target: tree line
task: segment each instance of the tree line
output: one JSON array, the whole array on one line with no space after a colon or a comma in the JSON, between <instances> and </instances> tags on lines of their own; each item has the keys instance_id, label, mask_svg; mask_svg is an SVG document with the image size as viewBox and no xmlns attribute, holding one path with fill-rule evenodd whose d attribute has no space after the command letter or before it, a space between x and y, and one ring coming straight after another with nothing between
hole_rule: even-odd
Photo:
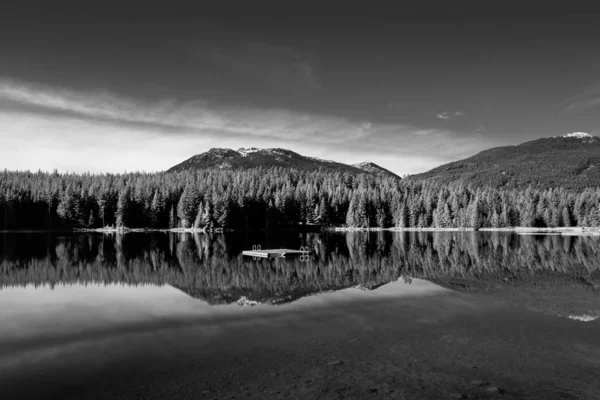
<instances>
[{"instance_id":1,"label":"tree line","mask_svg":"<svg viewBox=\"0 0 600 400\"><path fill-rule=\"evenodd\" d=\"M498 282L509 281L511 286L528 285L535 288L570 287L579 299L585 298L597 305L597 295L592 284L600 279L600 243L595 237L546 235L540 236L495 232L383 232L305 233L301 241L313 252L309 262L302 262L297 258L289 260L255 260L239 255L244 243L227 235L209 235L184 233L118 234L35 235L36 241L25 235L8 235L0 241L0 288L9 286L105 283L172 285L211 303L225 303L237 301L241 296L264 302L287 302L308 294L360 285L364 288L372 288L402 278L426 278L442 284L453 281L495 287Z\"/></svg>"},{"instance_id":2,"label":"tree line","mask_svg":"<svg viewBox=\"0 0 600 400\"><path fill-rule=\"evenodd\" d=\"M170 228L195 228L209 230L220 230L254 228L275 228L310 224L364 228L371 227L442 228L465 227L541 227L600 226L600 187L571 191L561 188L535 189L530 187L525 190L482 188L458 182L444 185L434 182L409 179L400 180L391 176L352 173L343 171L302 171L276 167L242 170L206 170L171 173L85 174L65 174L40 172L0 171L0 229L39 229L116 227L165 229Z\"/></svg>"}]
</instances>

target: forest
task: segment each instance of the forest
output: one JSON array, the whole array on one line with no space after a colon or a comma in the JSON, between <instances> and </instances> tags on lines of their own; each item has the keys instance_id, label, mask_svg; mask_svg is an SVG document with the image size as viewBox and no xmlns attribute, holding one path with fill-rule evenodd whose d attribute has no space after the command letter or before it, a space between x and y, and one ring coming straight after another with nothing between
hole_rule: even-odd
<instances>
[{"instance_id":1,"label":"forest","mask_svg":"<svg viewBox=\"0 0 600 400\"><path fill-rule=\"evenodd\" d=\"M91 174L65 174L41 172L0 171L0 230L96 228L106 227L167 229L172 228L195 228L210 231L253 229L272 229L303 225L340 226L361 228L382 227L452 228L457 227L481 228L486 227L600 227L600 187L575 190L560 188L497 189L456 183L446 184L365 173L355 174L343 171L299 171L287 168L274 167L242 170L204 170L167 173Z\"/></svg>"}]
</instances>

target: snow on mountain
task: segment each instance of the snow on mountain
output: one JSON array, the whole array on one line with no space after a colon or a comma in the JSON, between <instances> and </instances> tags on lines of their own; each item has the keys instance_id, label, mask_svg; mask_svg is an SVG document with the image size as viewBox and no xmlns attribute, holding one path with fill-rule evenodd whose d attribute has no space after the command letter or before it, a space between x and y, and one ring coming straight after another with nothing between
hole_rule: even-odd
<instances>
[{"instance_id":1,"label":"snow on mountain","mask_svg":"<svg viewBox=\"0 0 600 400\"><path fill-rule=\"evenodd\" d=\"M595 320L599 318L599 316L597 315L590 315L587 314L583 315L569 315L568 318L584 322L590 322Z\"/></svg>"},{"instance_id":2,"label":"snow on mountain","mask_svg":"<svg viewBox=\"0 0 600 400\"><path fill-rule=\"evenodd\" d=\"M236 151L242 155L242 156L246 157L248 154L258 152L260 149L254 147L251 147L247 148L241 148Z\"/></svg>"},{"instance_id":3,"label":"snow on mountain","mask_svg":"<svg viewBox=\"0 0 600 400\"><path fill-rule=\"evenodd\" d=\"M314 157L304 156L293 151L281 148L267 148L243 147L236 150L221 148L213 148L204 153L198 154L169 169L168 172L174 172L214 168L219 169L245 169L262 167L267 168L277 167L282 168L292 168L307 171L319 170L338 171L346 171L354 174L366 172L376 174L382 173L397 177L394 173L372 163L362 163L359 167Z\"/></svg>"},{"instance_id":4,"label":"snow on mountain","mask_svg":"<svg viewBox=\"0 0 600 400\"><path fill-rule=\"evenodd\" d=\"M573 132L564 135L561 137L568 138L576 138L581 139L586 138L590 138L593 136L589 134L584 132Z\"/></svg>"},{"instance_id":5,"label":"snow on mountain","mask_svg":"<svg viewBox=\"0 0 600 400\"><path fill-rule=\"evenodd\" d=\"M304 156L308 159L319 162L332 163L336 163L335 161L323 159L309 156Z\"/></svg>"},{"instance_id":6,"label":"snow on mountain","mask_svg":"<svg viewBox=\"0 0 600 400\"><path fill-rule=\"evenodd\" d=\"M372 173L386 173L393 174L392 172L372 162L359 162L361 163L352 164L352 167L353 166L367 172Z\"/></svg>"}]
</instances>

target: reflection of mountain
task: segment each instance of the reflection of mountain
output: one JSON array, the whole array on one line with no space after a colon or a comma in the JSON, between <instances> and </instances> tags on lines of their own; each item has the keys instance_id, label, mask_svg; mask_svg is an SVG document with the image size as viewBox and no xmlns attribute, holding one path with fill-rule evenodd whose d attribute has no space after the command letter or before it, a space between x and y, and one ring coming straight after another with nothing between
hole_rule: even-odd
<instances>
[{"instance_id":1,"label":"reflection of mountain","mask_svg":"<svg viewBox=\"0 0 600 400\"><path fill-rule=\"evenodd\" d=\"M511 274L507 277L501 278L495 274L484 273L477 276L457 277L441 277L430 280L435 283L447 288L464 292L483 294L491 296L506 303L551 315L556 315L567 317L574 315L593 315L600 314L600 292L588 281L577 274L549 271L538 271L533 275L527 274L515 275Z\"/></svg>"},{"instance_id":2,"label":"reflection of mountain","mask_svg":"<svg viewBox=\"0 0 600 400\"><path fill-rule=\"evenodd\" d=\"M245 246L239 235L141 234L116 235L72 234L60 237L51 235L5 235L0 243L0 285L53 284L59 283L94 282L137 284L169 284L193 296L213 304L232 303L244 296L250 300L273 304L292 301L311 294L357 286L373 289L402 277L423 278L456 290L486 293L513 303L560 315L589 313L598 302L600 275L600 241L595 237L527 236L496 232L376 232L370 233L351 232L343 234L305 234L303 241L313 249L314 256L308 264L297 260L250 260L239 255ZM298 241L298 234L292 234L292 240Z\"/></svg>"}]
</instances>

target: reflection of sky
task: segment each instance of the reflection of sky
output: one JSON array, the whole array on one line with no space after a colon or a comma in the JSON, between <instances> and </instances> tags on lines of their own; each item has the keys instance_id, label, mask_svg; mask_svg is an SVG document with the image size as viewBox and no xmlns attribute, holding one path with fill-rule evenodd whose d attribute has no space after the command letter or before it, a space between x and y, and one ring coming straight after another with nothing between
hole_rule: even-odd
<instances>
[{"instance_id":1,"label":"reflection of sky","mask_svg":"<svg viewBox=\"0 0 600 400\"><path fill-rule=\"evenodd\" d=\"M141 286L81 284L79 285L56 285L53 289L46 285L39 287L34 286L6 288L0 291L0 304L7 305L0 310L0 318L2 322L0 330L0 338L13 337L34 336L42 334L51 334L70 333L125 323L139 322L167 315L179 315L190 309L191 300L170 286L160 286L147 285ZM199 302L195 306L197 313L208 306Z\"/></svg>"},{"instance_id":2,"label":"reflection of sky","mask_svg":"<svg viewBox=\"0 0 600 400\"><path fill-rule=\"evenodd\" d=\"M440 321L455 315L489 311L490 301L449 290L425 280L414 279L408 284L401 279L370 291L352 288L304 297L288 304L276 305L239 306L235 303L227 305L211 305L170 286L142 285L138 286L86 284L70 285L13 287L0 289L0 370L10 369L25 362L35 365L43 359L50 360L68 353L78 360L79 349L101 343L114 356L118 344L127 337L128 346L135 342L135 338L154 337L156 347L178 338L166 331L178 332L182 329L193 328L198 334L194 340L204 341L230 330L245 326L260 326L268 333L275 321L292 327L309 320L342 316L351 324L362 321L361 313L390 301L421 323Z\"/></svg>"},{"instance_id":3,"label":"reflection of sky","mask_svg":"<svg viewBox=\"0 0 600 400\"><path fill-rule=\"evenodd\" d=\"M70 336L98 330L104 331L121 327L162 321L171 319L184 320L188 319L203 320L222 317L241 318L250 314L279 312L326 306L350 300L362 299L366 300L397 296L416 296L448 291L425 280L414 279L410 285L401 280L384 285L372 291L367 291L351 288L335 292L309 296L288 304L276 306L259 305L252 307L241 307L236 304L212 306L205 302L191 297L173 287L148 285L138 286L89 284L69 285L56 285L53 289L48 286L35 286L5 288L0 291L0 342L16 340L20 342L48 337Z\"/></svg>"}]
</instances>

